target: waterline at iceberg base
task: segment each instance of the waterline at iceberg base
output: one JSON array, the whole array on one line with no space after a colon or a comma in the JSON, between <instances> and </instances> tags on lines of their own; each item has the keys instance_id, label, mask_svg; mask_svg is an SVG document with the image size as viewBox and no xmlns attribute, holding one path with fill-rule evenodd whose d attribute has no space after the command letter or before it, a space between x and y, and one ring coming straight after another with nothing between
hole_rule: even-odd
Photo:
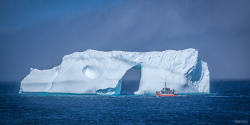
<instances>
[{"instance_id":1,"label":"waterline at iceberg base","mask_svg":"<svg viewBox=\"0 0 250 125\"><path fill-rule=\"evenodd\" d=\"M161 90L166 81L168 87L175 90L179 93L209 93L210 81L207 63L200 60L198 56L198 50L190 48L191 49L179 50L168 50L160 52L159 51L145 52L110 51L108 52L92 50L87 50L83 52L75 52L69 55L64 56L60 65L52 68L53 69L40 70L31 68L30 72L21 82L20 92L38 92L61 93L97 94L106 90L107 94L119 95L121 91L122 78L128 69L135 68L141 70L141 76L139 88L134 94L155 94L155 92Z\"/></svg>"}]
</instances>

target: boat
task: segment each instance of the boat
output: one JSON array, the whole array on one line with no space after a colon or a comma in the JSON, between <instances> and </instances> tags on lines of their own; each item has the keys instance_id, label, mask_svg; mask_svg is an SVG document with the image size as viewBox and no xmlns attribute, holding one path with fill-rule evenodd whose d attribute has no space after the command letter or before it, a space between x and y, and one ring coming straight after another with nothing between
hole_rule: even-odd
<instances>
[{"instance_id":1,"label":"boat","mask_svg":"<svg viewBox=\"0 0 250 125\"><path fill-rule=\"evenodd\" d=\"M176 96L179 94L177 93L176 93L174 89L172 91L171 89L166 87L166 81L165 83L165 88L164 88L160 91L156 91L156 94L159 96Z\"/></svg>"}]
</instances>

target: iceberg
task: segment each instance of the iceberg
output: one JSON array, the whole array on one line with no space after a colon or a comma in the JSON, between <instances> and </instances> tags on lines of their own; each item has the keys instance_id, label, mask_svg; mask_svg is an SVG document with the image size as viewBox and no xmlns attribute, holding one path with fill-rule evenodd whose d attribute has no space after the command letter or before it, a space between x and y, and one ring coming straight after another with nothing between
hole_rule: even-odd
<instances>
[{"instance_id":1,"label":"iceberg","mask_svg":"<svg viewBox=\"0 0 250 125\"><path fill-rule=\"evenodd\" d=\"M145 52L137 52L111 51L107 52L94 50L87 50L83 52L75 52L69 55L64 56L60 65L52 68L53 69L40 70L31 68L30 72L21 82L20 92L37 92L60 93L70 93L93 94L99 94L97 93L106 94L119 95L121 91L122 79L127 70L134 68L141 70L141 77L138 90L133 94L155 94L156 91L160 90L164 87L165 81L169 88L174 89L180 93L191 93L189 92L209 93L210 83L209 70L206 62L201 61L198 56L198 50L190 48L191 49L179 50L168 50L160 52L159 51Z\"/></svg>"}]
</instances>

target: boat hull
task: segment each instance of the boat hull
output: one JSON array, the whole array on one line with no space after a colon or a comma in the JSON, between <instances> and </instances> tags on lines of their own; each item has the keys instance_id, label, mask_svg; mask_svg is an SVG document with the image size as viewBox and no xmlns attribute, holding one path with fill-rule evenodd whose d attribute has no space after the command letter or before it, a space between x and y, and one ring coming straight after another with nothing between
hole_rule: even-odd
<instances>
[{"instance_id":1,"label":"boat hull","mask_svg":"<svg viewBox=\"0 0 250 125\"><path fill-rule=\"evenodd\" d=\"M177 96L179 94L165 94L155 93L159 96Z\"/></svg>"}]
</instances>

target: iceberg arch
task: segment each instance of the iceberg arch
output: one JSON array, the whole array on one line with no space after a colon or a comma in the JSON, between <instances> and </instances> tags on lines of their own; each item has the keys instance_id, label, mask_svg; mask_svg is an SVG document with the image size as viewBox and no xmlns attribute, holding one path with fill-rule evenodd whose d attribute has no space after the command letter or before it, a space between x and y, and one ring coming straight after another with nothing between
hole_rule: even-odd
<instances>
[{"instance_id":1,"label":"iceberg arch","mask_svg":"<svg viewBox=\"0 0 250 125\"><path fill-rule=\"evenodd\" d=\"M77 52L64 56L60 65L51 69L43 70L31 69L29 74L21 82L20 91L27 92L42 92L65 93L71 93L94 94L103 90L111 94L120 94L121 90L122 78L128 69L132 68L141 69L141 78L139 88L135 94L145 94L154 93L164 87L165 80L167 82L167 86L174 89L179 93L186 92L209 92L209 71L206 62L201 61L198 57L198 50L190 48L190 49L181 50L177 51L173 50L168 50L160 52L156 51L150 52L135 52L113 51L106 52L93 50L87 50L83 52Z\"/></svg>"},{"instance_id":2,"label":"iceberg arch","mask_svg":"<svg viewBox=\"0 0 250 125\"><path fill-rule=\"evenodd\" d=\"M128 69L122 78L123 81L122 82L121 95L133 95L134 93L134 92L138 91L139 87L139 85L141 77L141 70L134 67L133 67L129 69Z\"/></svg>"}]
</instances>

